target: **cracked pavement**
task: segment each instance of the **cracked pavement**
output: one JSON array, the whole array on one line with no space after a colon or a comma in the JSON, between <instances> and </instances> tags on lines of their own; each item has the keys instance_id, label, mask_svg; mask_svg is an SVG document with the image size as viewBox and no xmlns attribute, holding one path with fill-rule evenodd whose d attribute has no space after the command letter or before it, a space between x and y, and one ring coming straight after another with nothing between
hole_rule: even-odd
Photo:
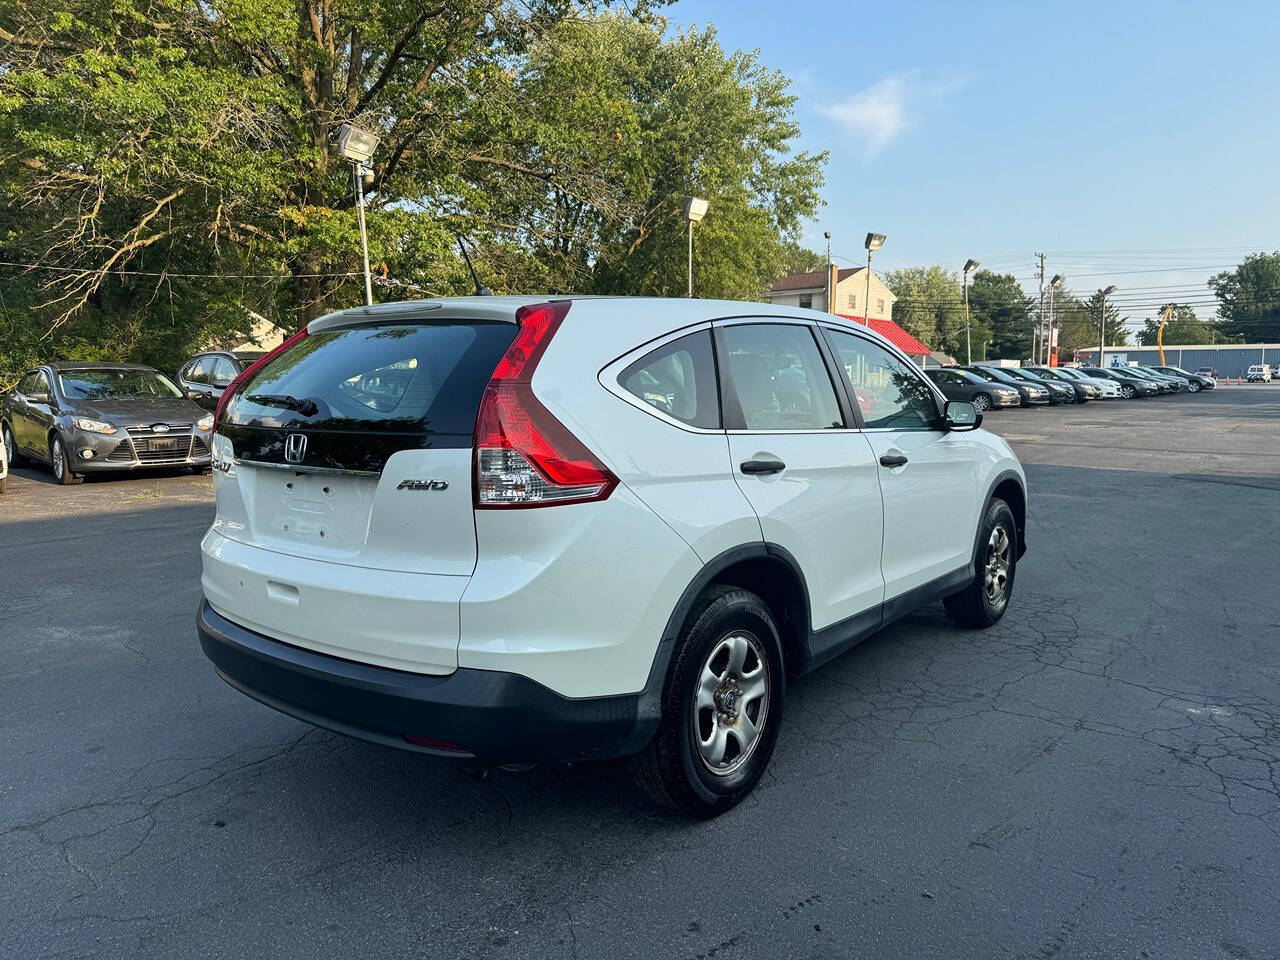
<instances>
[{"instance_id":1,"label":"cracked pavement","mask_svg":"<svg viewBox=\"0 0 1280 960\"><path fill-rule=\"evenodd\" d=\"M617 763L471 779L452 764L350 740L283 717L226 687L203 658L194 635L199 537L211 516L207 479L169 475L55 487L40 470L19 469L0 510L0 957L15 957L832 957L1274 957L1280 933L1280 588L1280 387L988 415L987 426L1008 436L1027 464L1031 497L1028 544L1008 617L988 632L956 630L936 606L924 609L791 686L778 750L764 782L741 808L709 824L681 820L641 800Z\"/></svg>"}]
</instances>

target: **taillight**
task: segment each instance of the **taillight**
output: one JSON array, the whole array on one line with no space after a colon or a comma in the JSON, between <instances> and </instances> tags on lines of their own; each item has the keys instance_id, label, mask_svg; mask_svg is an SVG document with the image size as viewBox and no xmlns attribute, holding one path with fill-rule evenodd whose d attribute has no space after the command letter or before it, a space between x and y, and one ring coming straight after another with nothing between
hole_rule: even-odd
<instances>
[{"instance_id":1,"label":"taillight","mask_svg":"<svg viewBox=\"0 0 1280 960\"><path fill-rule=\"evenodd\" d=\"M618 479L534 397L531 386L533 374L550 341L570 308L569 300L522 307L515 314L520 330L502 357L482 395L474 437L474 504L476 508L535 507L606 499L617 485Z\"/></svg>"},{"instance_id":2,"label":"taillight","mask_svg":"<svg viewBox=\"0 0 1280 960\"><path fill-rule=\"evenodd\" d=\"M243 384L264 366L295 344L305 338L308 334L307 327L303 326L300 330L263 356L252 363L232 380L230 384L223 390L216 407L212 431L216 431L222 415L230 400Z\"/></svg>"}]
</instances>

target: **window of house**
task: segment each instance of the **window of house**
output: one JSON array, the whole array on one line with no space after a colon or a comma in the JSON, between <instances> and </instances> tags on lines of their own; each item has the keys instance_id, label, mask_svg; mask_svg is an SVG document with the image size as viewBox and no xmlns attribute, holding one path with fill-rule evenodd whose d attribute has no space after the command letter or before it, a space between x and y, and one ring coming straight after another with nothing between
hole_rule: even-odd
<instances>
[{"instance_id":1,"label":"window of house","mask_svg":"<svg viewBox=\"0 0 1280 960\"><path fill-rule=\"evenodd\" d=\"M813 296L810 294L799 295L799 307L808 309L812 307Z\"/></svg>"},{"instance_id":2,"label":"window of house","mask_svg":"<svg viewBox=\"0 0 1280 960\"><path fill-rule=\"evenodd\" d=\"M885 301L882 299L877 299L877 313L883 314L885 307Z\"/></svg>"},{"instance_id":3,"label":"window of house","mask_svg":"<svg viewBox=\"0 0 1280 960\"><path fill-rule=\"evenodd\" d=\"M847 304L848 308L852 310L856 310L856 306L857 302L855 293L849 293L847 296Z\"/></svg>"}]
</instances>

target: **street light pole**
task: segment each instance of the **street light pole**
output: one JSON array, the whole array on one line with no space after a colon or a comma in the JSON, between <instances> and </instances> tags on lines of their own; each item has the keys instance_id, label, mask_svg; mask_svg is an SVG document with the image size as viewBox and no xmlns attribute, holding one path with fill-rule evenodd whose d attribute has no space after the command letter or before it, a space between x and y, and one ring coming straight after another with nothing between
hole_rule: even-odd
<instances>
[{"instance_id":1,"label":"street light pole","mask_svg":"<svg viewBox=\"0 0 1280 960\"><path fill-rule=\"evenodd\" d=\"M353 170L357 199L358 215L362 249L366 305L371 307L373 300L367 238L364 195L362 183L366 168L360 163L354 163Z\"/></svg>"},{"instance_id":2,"label":"street light pole","mask_svg":"<svg viewBox=\"0 0 1280 960\"><path fill-rule=\"evenodd\" d=\"M834 313L832 298L834 294L831 281L831 231L825 231L824 236L827 242L826 247L825 279L824 283L825 291L825 311L828 313Z\"/></svg>"},{"instance_id":3,"label":"street light pole","mask_svg":"<svg viewBox=\"0 0 1280 960\"><path fill-rule=\"evenodd\" d=\"M366 305L373 305L371 278L367 240L363 178L367 175L371 176L372 172L367 166L379 142L378 135L349 123L345 123L340 127L338 144L343 156L352 164L361 243L365 284Z\"/></svg>"},{"instance_id":4,"label":"street light pole","mask_svg":"<svg viewBox=\"0 0 1280 960\"><path fill-rule=\"evenodd\" d=\"M969 278L979 265L979 261L972 259L967 260L964 266L962 280L964 287L964 291L966 346L966 364L972 364L971 347L971 334L969 300Z\"/></svg>"},{"instance_id":5,"label":"street light pole","mask_svg":"<svg viewBox=\"0 0 1280 960\"><path fill-rule=\"evenodd\" d=\"M706 199L690 196L685 199L684 206L684 214L689 223L688 232L688 252L687 297L693 299L693 281L692 277L693 265L693 224L702 220L705 216L709 205Z\"/></svg>"},{"instance_id":6,"label":"street light pole","mask_svg":"<svg viewBox=\"0 0 1280 960\"><path fill-rule=\"evenodd\" d=\"M1062 274L1058 274L1053 277L1050 283L1049 290L1050 294L1048 320L1048 345L1045 363L1050 366L1054 366L1055 347L1054 330L1054 296L1056 289L1060 288L1065 278Z\"/></svg>"},{"instance_id":7,"label":"street light pole","mask_svg":"<svg viewBox=\"0 0 1280 960\"><path fill-rule=\"evenodd\" d=\"M1101 291L1100 339L1098 367L1105 368L1105 313L1106 297L1117 290L1116 285L1110 285Z\"/></svg>"},{"instance_id":8,"label":"street light pole","mask_svg":"<svg viewBox=\"0 0 1280 960\"><path fill-rule=\"evenodd\" d=\"M866 326L870 327L870 286L872 254L882 246L887 236L868 231L865 240L865 245L867 252L867 268L864 303L864 322Z\"/></svg>"}]
</instances>

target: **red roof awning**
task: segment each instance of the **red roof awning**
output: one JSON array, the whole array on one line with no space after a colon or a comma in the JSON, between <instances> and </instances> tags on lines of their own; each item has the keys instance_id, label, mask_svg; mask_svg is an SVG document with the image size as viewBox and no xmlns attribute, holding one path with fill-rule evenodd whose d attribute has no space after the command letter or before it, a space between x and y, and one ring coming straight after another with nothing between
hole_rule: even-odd
<instances>
[{"instance_id":1,"label":"red roof awning","mask_svg":"<svg viewBox=\"0 0 1280 960\"><path fill-rule=\"evenodd\" d=\"M930 355L931 349L917 339L896 323L890 320L872 318L868 321L862 317L840 314L836 315L842 318L867 327L882 336L909 356Z\"/></svg>"}]
</instances>

